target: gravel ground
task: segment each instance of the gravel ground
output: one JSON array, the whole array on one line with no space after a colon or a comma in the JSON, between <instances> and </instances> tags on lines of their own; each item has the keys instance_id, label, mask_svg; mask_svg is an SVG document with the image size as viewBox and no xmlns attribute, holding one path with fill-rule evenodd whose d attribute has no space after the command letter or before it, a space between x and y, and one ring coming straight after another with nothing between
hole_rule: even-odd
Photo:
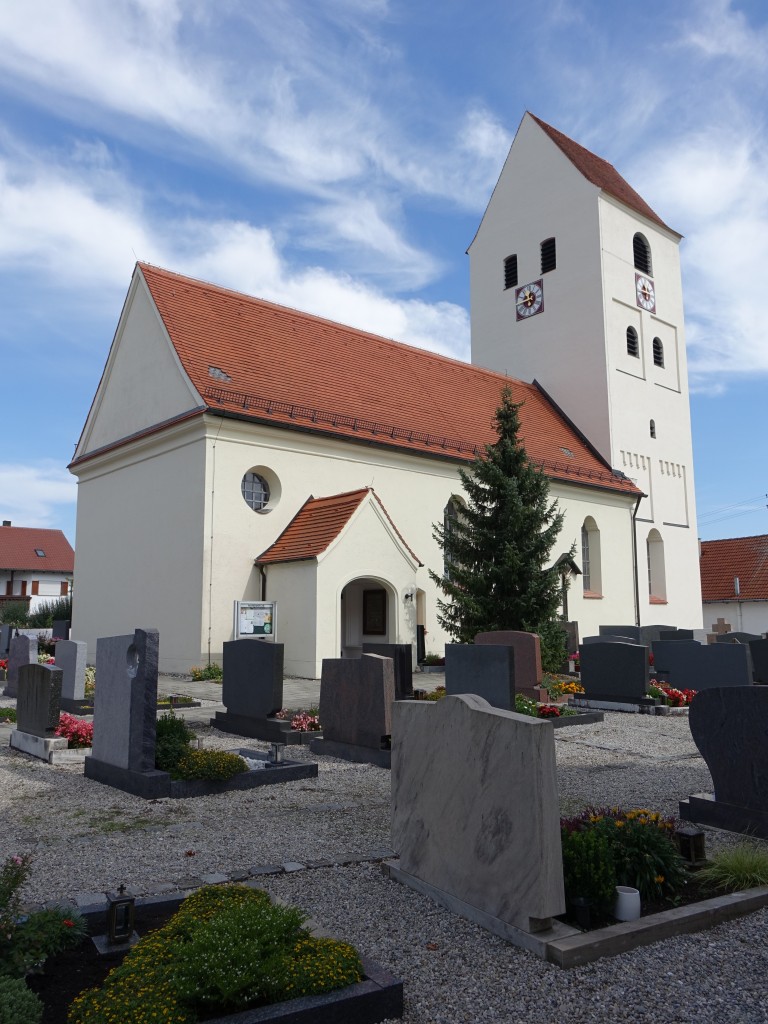
<instances>
[{"instance_id":1,"label":"gravel ground","mask_svg":"<svg viewBox=\"0 0 768 1024\"><path fill-rule=\"evenodd\" d=\"M205 875L242 873L261 865L341 860L355 855L372 861L291 871L262 877L264 888L301 907L330 932L346 938L406 982L406 1024L633 1022L637 1024L768 1022L768 911L762 911L702 933L676 938L566 972L508 944L385 877L375 858L389 845L389 772L372 767L311 756L306 748L290 748L290 758L319 760L319 778L195 800L144 801L85 779L79 766L50 767L4 747L0 748L0 858L31 850L35 859L24 897L31 902L65 899L85 901L124 882L140 896L186 887ZM659 717L607 713L604 723L555 731L562 812L570 814L586 804L632 804L675 814L679 798L712 787L709 775L692 742L686 717ZM228 749L243 745L266 750L267 745L197 728L206 746ZM736 839L708 829L709 851Z\"/></svg>"}]
</instances>

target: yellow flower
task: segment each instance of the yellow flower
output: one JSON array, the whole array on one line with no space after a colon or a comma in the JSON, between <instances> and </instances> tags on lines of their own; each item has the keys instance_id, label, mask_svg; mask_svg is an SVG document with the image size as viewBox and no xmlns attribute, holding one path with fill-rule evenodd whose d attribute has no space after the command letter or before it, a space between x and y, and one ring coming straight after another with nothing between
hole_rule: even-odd
<instances>
[{"instance_id":1,"label":"yellow flower","mask_svg":"<svg viewBox=\"0 0 768 1024\"><path fill-rule=\"evenodd\" d=\"M666 878L662 875L657 875L655 878L655 882L658 884L663 884Z\"/></svg>"}]
</instances>

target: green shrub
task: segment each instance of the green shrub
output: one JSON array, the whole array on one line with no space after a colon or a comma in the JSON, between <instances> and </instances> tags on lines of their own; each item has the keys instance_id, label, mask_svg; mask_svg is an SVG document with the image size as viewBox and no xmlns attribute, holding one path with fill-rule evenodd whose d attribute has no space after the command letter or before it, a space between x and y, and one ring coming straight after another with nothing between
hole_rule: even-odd
<instances>
[{"instance_id":1,"label":"green shrub","mask_svg":"<svg viewBox=\"0 0 768 1024\"><path fill-rule=\"evenodd\" d=\"M615 898L616 870L612 845L607 835L595 829L570 831L563 827L561 834L565 893L569 899L580 897L590 900L597 910L610 911Z\"/></svg>"},{"instance_id":2,"label":"green shrub","mask_svg":"<svg viewBox=\"0 0 768 1024\"><path fill-rule=\"evenodd\" d=\"M23 978L16 978L0 977L0 1024L40 1024L44 1007L37 995L28 989Z\"/></svg>"},{"instance_id":3,"label":"green shrub","mask_svg":"<svg viewBox=\"0 0 768 1024\"><path fill-rule=\"evenodd\" d=\"M173 773L176 769L180 760L189 749L189 742L196 736L188 727L183 718L178 717L172 711L162 714L157 722L156 731L155 764L157 769Z\"/></svg>"},{"instance_id":4,"label":"green shrub","mask_svg":"<svg viewBox=\"0 0 768 1024\"><path fill-rule=\"evenodd\" d=\"M446 696L446 690L445 686L437 686L433 691L427 692L424 698L425 700L434 702Z\"/></svg>"},{"instance_id":5,"label":"green shrub","mask_svg":"<svg viewBox=\"0 0 768 1024\"><path fill-rule=\"evenodd\" d=\"M186 747L171 773L173 778L177 779L192 780L227 781L237 775L248 770L246 762L238 755L224 751L210 750L196 750Z\"/></svg>"},{"instance_id":6,"label":"green shrub","mask_svg":"<svg viewBox=\"0 0 768 1024\"><path fill-rule=\"evenodd\" d=\"M698 872L698 879L711 888L728 892L734 892L768 884L768 848L753 841L744 841L733 847L722 851L713 856L710 864Z\"/></svg>"},{"instance_id":7,"label":"green shrub","mask_svg":"<svg viewBox=\"0 0 768 1024\"><path fill-rule=\"evenodd\" d=\"M80 944L87 933L87 927L83 918L74 908L52 908L33 913L16 926L11 938L0 942L0 975L22 977L30 970L42 964L49 957Z\"/></svg>"},{"instance_id":8,"label":"green shrub","mask_svg":"<svg viewBox=\"0 0 768 1024\"><path fill-rule=\"evenodd\" d=\"M346 943L310 937L301 927L305 916L294 908L272 906L265 893L238 886L207 887L188 897L168 924L144 937L127 955L122 964L111 972L101 989L88 990L76 998L69 1011L69 1024L105 1024L112 1021L129 1021L133 1024L191 1024L214 1013L247 1006L249 1002L276 1002L306 994L314 994L355 983L362 977L362 966L355 950Z\"/></svg>"},{"instance_id":9,"label":"green shrub","mask_svg":"<svg viewBox=\"0 0 768 1024\"><path fill-rule=\"evenodd\" d=\"M193 680L198 681L212 680L221 681L223 673L221 666L214 662L210 662L206 665L202 666L195 666L190 669L190 674Z\"/></svg>"},{"instance_id":10,"label":"green shrub","mask_svg":"<svg viewBox=\"0 0 768 1024\"><path fill-rule=\"evenodd\" d=\"M28 619L29 609L29 602L19 601L0 602L0 622L13 625L19 628L26 628Z\"/></svg>"},{"instance_id":11,"label":"green shrub","mask_svg":"<svg viewBox=\"0 0 768 1024\"><path fill-rule=\"evenodd\" d=\"M539 634L541 661L543 672L558 673L561 669L568 656L567 640L568 636L561 622L556 620L541 624L534 632Z\"/></svg>"},{"instance_id":12,"label":"green shrub","mask_svg":"<svg viewBox=\"0 0 768 1024\"><path fill-rule=\"evenodd\" d=\"M9 722L16 723L17 719L16 708L10 707L0 707L0 722L4 721Z\"/></svg>"},{"instance_id":13,"label":"green shrub","mask_svg":"<svg viewBox=\"0 0 768 1024\"><path fill-rule=\"evenodd\" d=\"M515 695L515 709L516 713L534 717L538 717L538 705L536 701L526 697L521 694Z\"/></svg>"},{"instance_id":14,"label":"green shrub","mask_svg":"<svg viewBox=\"0 0 768 1024\"><path fill-rule=\"evenodd\" d=\"M38 628L42 629L51 628L54 620L71 620L72 608L70 596L57 598L51 601L40 603L34 612L29 613L27 619L29 628Z\"/></svg>"}]
</instances>

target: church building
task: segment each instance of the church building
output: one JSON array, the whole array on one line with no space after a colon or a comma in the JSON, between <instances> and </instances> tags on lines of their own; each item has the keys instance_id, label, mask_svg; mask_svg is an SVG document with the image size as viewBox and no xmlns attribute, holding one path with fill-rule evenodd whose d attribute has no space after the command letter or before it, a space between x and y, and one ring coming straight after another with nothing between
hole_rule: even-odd
<instances>
[{"instance_id":1,"label":"church building","mask_svg":"<svg viewBox=\"0 0 768 1024\"><path fill-rule=\"evenodd\" d=\"M458 474L494 436L493 415L506 385L521 404L521 433L528 455L543 468L565 520L553 557L577 546L578 575L568 591L568 618L578 620L581 636L595 633L600 623L663 622L689 628L702 625L679 255L679 239L608 163L526 113L470 251L472 365L143 264L137 264L106 365L70 468L79 480L72 637L87 641L94 660L96 638L152 625L160 630L160 671L179 672L221 656L223 642L234 638L234 602L275 602L274 636L285 645L286 674L318 677L323 657L358 656L365 642L424 643L427 652L441 653L447 638L436 620L438 590L428 572L443 573L443 554L433 535L433 524L461 514L464 497Z\"/></svg>"}]
</instances>

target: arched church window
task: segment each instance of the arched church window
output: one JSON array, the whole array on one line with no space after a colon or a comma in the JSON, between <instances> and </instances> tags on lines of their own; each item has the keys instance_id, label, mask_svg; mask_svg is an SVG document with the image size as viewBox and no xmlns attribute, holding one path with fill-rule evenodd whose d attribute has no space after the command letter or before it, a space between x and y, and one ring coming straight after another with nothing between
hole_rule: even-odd
<instances>
[{"instance_id":1,"label":"arched church window","mask_svg":"<svg viewBox=\"0 0 768 1024\"><path fill-rule=\"evenodd\" d=\"M504 261L504 288L507 289L514 287L518 284L518 274L517 255L514 254L507 257Z\"/></svg>"},{"instance_id":2,"label":"arched church window","mask_svg":"<svg viewBox=\"0 0 768 1024\"><path fill-rule=\"evenodd\" d=\"M639 358L639 338L635 327L629 326L626 331L627 354L634 357Z\"/></svg>"},{"instance_id":3,"label":"arched church window","mask_svg":"<svg viewBox=\"0 0 768 1024\"><path fill-rule=\"evenodd\" d=\"M664 366L664 351L662 342L657 336L653 340L653 359L654 365L663 368Z\"/></svg>"},{"instance_id":4,"label":"arched church window","mask_svg":"<svg viewBox=\"0 0 768 1024\"><path fill-rule=\"evenodd\" d=\"M541 242L541 273L543 274L552 271L556 268L556 239L552 237Z\"/></svg>"},{"instance_id":5,"label":"arched church window","mask_svg":"<svg viewBox=\"0 0 768 1024\"><path fill-rule=\"evenodd\" d=\"M446 540L455 535L456 529L456 525L462 510L462 505L459 499L455 497L451 497L445 507L443 517L444 536ZM449 545L444 545L444 577L450 578L452 565L456 563L454 558L448 549Z\"/></svg>"},{"instance_id":6,"label":"arched church window","mask_svg":"<svg viewBox=\"0 0 768 1024\"><path fill-rule=\"evenodd\" d=\"M635 269L646 275L652 276L653 272L650 246L646 238L641 233L636 233L633 238L633 251L634 265Z\"/></svg>"},{"instance_id":7,"label":"arched church window","mask_svg":"<svg viewBox=\"0 0 768 1024\"><path fill-rule=\"evenodd\" d=\"M593 517L589 516L585 519L581 529L582 583L584 593L594 597L602 594L600 541L600 532Z\"/></svg>"},{"instance_id":8,"label":"arched church window","mask_svg":"<svg viewBox=\"0 0 768 1024\"><path fill-rule=\"evenodd\" d=\"M647 553L649 597L658 602L665 602L667 596L664 557L664 545L663 540L658 530L652 529L649 533L647 539Z\"/></svg>"}]
</instances>

